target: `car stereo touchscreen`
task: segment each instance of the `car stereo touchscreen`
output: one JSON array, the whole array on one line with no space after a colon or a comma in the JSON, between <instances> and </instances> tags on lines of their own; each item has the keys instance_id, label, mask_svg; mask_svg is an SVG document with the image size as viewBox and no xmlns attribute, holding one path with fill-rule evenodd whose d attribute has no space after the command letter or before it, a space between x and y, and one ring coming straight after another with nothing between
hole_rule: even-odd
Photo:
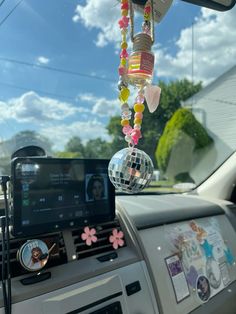
<instances>
[{"instance_id":1,"label":"car stereo touchscreen","mask_svg":"<svg viewBox=\"0 0 236 314\"><path fill-rule=\"evenodd\" d=\"M24 158L17 158L12 161L11 202L11 218L14 236L21 236L38 234L71 228L108 221L114 219L115 215L115 202L114 189L109 180L107 169L109 160L75 159L67 159L39 157Z\"/></svg>"}]
</instances>

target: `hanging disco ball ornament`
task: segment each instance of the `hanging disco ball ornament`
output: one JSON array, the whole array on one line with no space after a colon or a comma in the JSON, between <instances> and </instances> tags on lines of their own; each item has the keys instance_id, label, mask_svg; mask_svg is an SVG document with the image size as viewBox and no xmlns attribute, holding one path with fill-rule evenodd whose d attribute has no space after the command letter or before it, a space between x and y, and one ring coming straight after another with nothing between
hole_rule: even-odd
<instances>
[{"instance_id":1,"label":"hanging disco ball ornament","mask_svg":"<svg viewBox=\"0 0 236 314\"><path fill-rule=\"evenodd\" d=\"M156 95L159 96L160 92L160 87L157 92L155 88L150 88L154 69L154 56L151 50L154 40L154 25L153 0L147 0L144 9L144 21L142 27L142 32L134 36L134 12L131 0L121 0L121 17L118 23L121 30L121 42L120 63L118 71L119 75L118 89L119 91L119 99L121 106L121 125L125 140L128 144L128 148L122 149L113 156L108 167L109 178L117 190L132 194L139 192L149 184L151 180L153 172L153 163L149 156L144 152L134 147L142 137L141 128L143 117L143 113L145 109L145 98L144 91L149 90L146 94L146 101L152 105L150 111L154 113L153 102L156 107ZM128 103L130 93L129 84L133 85L139 90L133 106L133 112ZM127 50L128 46L127 36L129 21L131 25L131 39L133 43L133 50L130 55ZM133 113L135 118L131 123Z\"/></svg>"},{"instance_id":2,"label":"hanging disco ball ornament","mask_svg":"<svg viewBox=\"0 0 236 314\"><path fill-rule=\"evenodd\" d=\"M138 193L150 183L153 173L153 164L150 158L145 152L134 147L129 147L121 150L116 153L111 159L108 167L108 171L109 177L112 183L118 191L120 191L131 194Z\"/></svg>"}]
</instances>

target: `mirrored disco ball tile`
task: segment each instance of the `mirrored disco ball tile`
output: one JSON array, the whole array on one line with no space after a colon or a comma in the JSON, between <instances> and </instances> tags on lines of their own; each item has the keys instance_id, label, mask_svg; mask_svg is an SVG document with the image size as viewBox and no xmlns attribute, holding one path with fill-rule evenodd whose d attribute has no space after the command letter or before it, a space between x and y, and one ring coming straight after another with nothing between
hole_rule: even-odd
<instances>
[{"instance_id":1,"label":"mirrored disco ball tile","mask_svg":"<svg viewBox=\"0 0 236 314\"><path fill-rule=\"evenodd\" d=\"M137 193L149 184L151 180L153 172L153 165L152 161L148 155L144 152L136 148L125 148L116 153L112 158L109 164L108 169L108 173L111 181L116 188L122 191L130 194Z\"/></svg>"}]
</instances>

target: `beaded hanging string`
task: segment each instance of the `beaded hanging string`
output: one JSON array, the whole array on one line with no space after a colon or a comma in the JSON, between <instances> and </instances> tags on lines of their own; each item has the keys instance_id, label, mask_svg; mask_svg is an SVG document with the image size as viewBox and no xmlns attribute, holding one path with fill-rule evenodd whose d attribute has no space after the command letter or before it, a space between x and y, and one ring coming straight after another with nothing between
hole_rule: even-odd
<instances>
[{"instance_id":1,"label":"beaded hanging string","mask_svg":"<svg viewBox=\"0 0 236 314\"><path fill-rule=\"evenodd\" d=\"M135 113L134 118L134 125L132 129L130 122L133 113L129 110L129 106L127 102L130 94L128 87L127 78L127 60L128 56L127 49L127 37L126 39L128 25L130 19L131 25L131 38L134 43L134 33L133 12L132 1L126 0L121 0L121 13L122 17L119 21L122 36L120 60L119 72L120 78L118 85L120 91L119 98L121 102L121 110L122 112L121 117L121 121L122 131L125 136L126 143L127 141L130 146L134 146L138 144L139 140L142 136L141 131L141 127L143 116L143 112L145 108L144 103L145 98L144 95L144 88L145 84L143 83L133 84L139 87L138 95L135 100L135 103L133 107ZM144 12L144 21L142 27L142 32L148 35L145 41L136 40L136 46L138 46L140 51L145 49L143 48L150 48L154 40L154 23L155 22L151 23L151 16L153 19L153 1L149 0L145 3ZM140 58L136 56L132 57L133 66L132 66L134 70L136 66L140 61ZM128 9L130 9L130 18L129 20L128 13ZM143 75L145 79L145 70ZM135 72L133 69L132 71L134 74Z\"/></svg>"},{"instance_id":2,"label":"beaded hanging string","mask_svg":"<svg viewBox=\"0 0 236 314\"><path fill-rule=\"evenodd\" d=\"M136 84L140 86L139 87L138 95L135 100L135 103L133 107L135 113L134 120L134 129L131 134L132 144L137 145L139 141L139 140L142 136L141 131L141 127L143 116L143 112L145 108L144 103L145 99L144 92L144 85ZM144 21L142 25L142 31L149 36L151 37L151 45L152 44L154 40L154 29L153 24L155 23L151 23L151 15L153 18L153 6L151 0L148 0L145 5L144 10ZM131 38L133 42L135 41L134 32L134 24L133 9L131 6L131 9L132 13L130 14L131 18ZM144 46L148 45L146 41L142 42L141 40L139 44L139 50L144 50ZM152 33L152 37L151 36L151 32Z\"/></svg>"},{"instance_id":3,"label":"beaded hanging string","mask_svg":"<svg viewBox=\"0 0 236 314\"><path fill-rule=\"evenodd\" d=\"M128 16L129 10L129 0L121 0L121 19L119 20L119 24L121 31L121 35L122 39L121 44L120 63L118 73L119 71L119 80L118 84L119 94L119 99L121 102L121 125L123 128L122 130L126 137L125 138L127 141L129 138L129 134L131 133L132 129L129 122L132 116L132 112L129 110L129 106L127 102L130 94L130 91L128 87L127 78L127 61L128 55L127 50L128 46L127 41L127 37L129 21L130 20Z\"/></svg>"},{"instance_id":4,"label":"beaded hanging string","mask_svg":"<svg viewBox=\"0 0 236 314\"><path fill-rule=\"evenodd\" d=\"M118 72L120 77L118 85L119 91L119 99L121 103L121 121L122 131L128 144L127 148L122 149L113 155L108 166L108 172L110 180L115 187L120 191L131 194L137 193L147 186L151 181L153 173L153 164L151 158L144 152L135 147L138 143L141 136L141 127L143 116L143 112L145 108L144 101L146 98L148 109L147 92L151 82L154 68L154 56L151 50L154 37L150 37L151 27L150 18L153 6L153 0L148 0L144 10L144 20L142 32L133 36L133 13L132 0L121 0L121 17L119 21L121 31L122 43L121 41L120 63ZM128 101L130 93L128 84L135 86L139 90L133 107L134 111L134 123L133 128L130 124L132 113L129 108ZM133 42L133 48L129 57L126 49L128 48L127 39L129 21L131 24L131 39ZM123 242L119 240L120 246Z\"/></svg>"}]
</instances>

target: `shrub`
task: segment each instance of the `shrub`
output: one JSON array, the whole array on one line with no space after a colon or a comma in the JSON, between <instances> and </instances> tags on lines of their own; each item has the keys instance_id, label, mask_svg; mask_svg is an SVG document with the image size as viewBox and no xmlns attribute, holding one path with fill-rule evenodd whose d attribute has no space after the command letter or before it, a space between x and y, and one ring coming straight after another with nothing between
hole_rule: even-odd
<instances>
[{"instance_id":1,"label":"shrub","mask_svg":"<svg viewBox=\"0 0 236 314\"><path fill-rule=\"evenodd\" d=\"M191 168L193 154L210 145L213 141L211 137L207 133L203 126L197 121L192 112L185 108L181 108L176 111L168 122L167 122L162 135L159 140L155 155L159 169L164 173L174 178L182 173L188 173ZM171 166L169 164L171 159ZM168 169L169 167L173 169Z\"/></svg>"}]
</instances>

